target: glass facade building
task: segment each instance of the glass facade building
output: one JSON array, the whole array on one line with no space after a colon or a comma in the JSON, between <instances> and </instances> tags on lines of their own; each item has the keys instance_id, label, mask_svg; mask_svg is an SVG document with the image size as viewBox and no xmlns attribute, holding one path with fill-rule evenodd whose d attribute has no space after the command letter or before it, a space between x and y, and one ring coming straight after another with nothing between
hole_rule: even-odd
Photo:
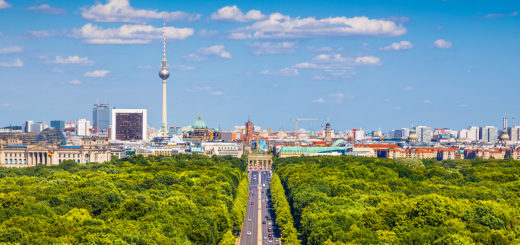
<instances>
[{"instance_id":1,"label":"glass facade building","mask_svg":"<svg viewBox=\"0 0 520 245\"><path fill-rule=\"evenodd\" d=\"M98 135L108 135L108 130L110 126L111 121L110 123L111 115L110 108L108 104L95 104L93 108L93 132L91 133Z\"/></svg>"}]
</instances>

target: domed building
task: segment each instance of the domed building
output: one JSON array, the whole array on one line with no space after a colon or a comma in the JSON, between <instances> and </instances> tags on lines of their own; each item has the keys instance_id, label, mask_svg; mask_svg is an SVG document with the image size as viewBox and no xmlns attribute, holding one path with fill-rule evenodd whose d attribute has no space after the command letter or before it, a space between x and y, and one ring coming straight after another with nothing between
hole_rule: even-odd
<instances>
[{"instance_id":1,"label":"domed building","mask_svg":"<svg viewBox=\"0 0 520 245\"><path fill-rule=\"evenodd\" d=\"M416 142L418 141L418 137L415 129L413 128L411 129L410 130L408 140L408 142Z\"/></svg>"},{"instance_id":2,"label":"domed building","mask_svg":"<svg viewBox=\"0 0 520 245\"><path fill-rule=\"evenodd\" d=\"M208 128L205 122L201 119L200 114L199 114L198 118L192 125L190 130L185 133L184 138L189 139L194 139L194 141L201 141L199 142L212 141L219 137L219 131L217 130Z\"/></svg>"},{"instance_id":3,"label":"domed building","mask_svg":"<svg viewBox=\"0 0 520 245\"><path fill-rule=\"evenodd\" d=\"M36 140L38 144L39 143L46 144L50 144L65 145L66 143L66 139L62 132L57 129L50 127L41 131Z\"/></svg>"}]
</instances>

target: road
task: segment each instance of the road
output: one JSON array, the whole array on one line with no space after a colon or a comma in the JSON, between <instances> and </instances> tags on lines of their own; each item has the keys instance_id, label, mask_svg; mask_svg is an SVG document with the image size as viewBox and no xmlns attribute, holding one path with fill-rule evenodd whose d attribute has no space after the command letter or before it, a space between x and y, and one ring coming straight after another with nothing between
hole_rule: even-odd
<instances>
[{"instance_id":1,"label":"road","mask_svg":"<svg viewBox=\"0 0 520 245\"><path fill-rule=\"evenodd\" d=\"M280 233L276 226L274 209L272 209L272 205L270 197L269 189L270 171L264 171L256 170L250 172L249 200L244 221L241 232L240 244L243 245L280 244Z\"/></svg>"}]
</instances>

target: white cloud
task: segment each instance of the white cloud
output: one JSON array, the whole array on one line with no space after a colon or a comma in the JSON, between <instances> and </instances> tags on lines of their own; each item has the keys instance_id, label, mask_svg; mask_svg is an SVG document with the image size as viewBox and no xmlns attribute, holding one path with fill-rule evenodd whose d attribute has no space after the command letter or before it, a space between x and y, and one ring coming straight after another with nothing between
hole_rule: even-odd
<instances>
[{"instance_id":1,"label":"white cloud","mask_svg":"<svg viewBox=\"0 0 520 245\"><path fill-rule=\"evenodd\" d=\"M252 52L257 55L266 54L281 54L294 53L294 52L297 47L296 42L256 42L248 45L251 47L257 48Z\"/></svg>"},{"instance_id":2,"label":"white cloud","mask_svg":"<svg viewBox=\"0 0 520 245\"><path fill-rule=\"evenodd\" d=\"M510 14L498 13L491 13L486 15L485 18L493 18L510 17L514 17L519 15L518 11L514 11L514 12Z\"/></svg>"},{"instance_id":3,"label":"white cloud","mask_svg":"<svg viewBox=\"0 0 520 245\"><path fill-rule=\"evenodd\" d=\"M470 106L466 104L459 104L458 106L462 108L466 108Z\"/></svg>"},{"instance_id":4,"label":"white cloud","mask_svg":"<svg viewBox=\"0 0 520 245\"><path fill-rule=\"evenodd\" d=\"M358 57L355 59L355 63L357 64L364 65L377 65L381 64L380 60L378 57L372 56L361 56L363 57Z\"/></svg>"},{"instance_id":5,"label":"white cloud","mask_svg":"<svg viewBox=\"0 0 520 245\"><path fill-rule=\"evenodd\" d=\"M383 99L384 102L390 102L391 100L387 98Z\"/></svg>"},{"instance_id":6,"label":"white cloud","mask_svg":"<svg viewBox=\"0 0 520 245\"><path fill-rule=\"evenodd\" d=\"M4 36L4 35L1 31L0 33L0 37Z\"/></svg>"},{"instance_id":7,"label":"white cloud","mask_svg":"<svg viewBox=\"0 0 520 245\"><path fill-rule=\"evenodd\" d=\"M9 8L12 6L4 0L0 0L0 9L4 9Z\"/></svg>"},{"instance_id":8,"label":"white cloud","mask_svg":"<svg viewBox=\"0 0 520 245\"><path fill-rule=\"evenodd\" d=\"M413 87L411 86L405 86L403 89L403 90L408 91L414 90L413 89Z\"/></svg>"},{"instance_id":9,"label":"white cloud","mask_svg":"<svg viewBox=\"0 0 520 245\"><path fill-rule=\"evenodd\" d=\"M81 83L81 81L77 80L73 80L69 81L69 84L76 85L82 84Z\"/></svg>"},{"instance_id":10,"label":"white cloud","mask_svg":"<svg viewBox=\"0 0 520 245\"><path fill-rule=\"evenodd\" d=\"M325 99L321 98L317 98L319 99L315 99L310 102L314 103L325 103Z\"/></svg>"},{"instance_id":11,"label":"white cloud","mask_svg":"<svg viewBox=\"0 0 520 245\"><path fill-rule=\"evenodd\" d=\"M332 52L333 50L333 48L326 46L322 47L308 46L307 49L314 52Z\"/></svg>"},{"instance_id":12,"label":"white cloud","mask_svg":"<svg viewBox=\"0 0 520 245\"><path fill-rule=\"evenodd\" d=\"M89 77L104 77L109 73L111 72L108 70L93 70L95 71L90 71L85 73L84 76Z\"/></svg>"},{"instance_id":13,"label":"white cloud","mask_svg":"<svg viewBox=\"0 0 520 245\"><path fill-rule=\"evenodd\" d=\"M215 96L220 96L224 95L224 93L220 91L213 91L208 94Z\"/></svg>"},{"instance_id":14,"label":"white cloud","mask_svg":"<svg viewBox=\"0 0 520 245\"><path fill-rule=\"evenodd\" d=\"M271 87L275 88L279 87L279 84L275 83L271 85L273 86Z\"/></svg>"},{"instance_id":15,"label":"white cloud","mask_svg":"<svg viewBox=\"0 0 520 245\"><path fill-rule=\"evenodd\" d=\"M264 70L259 73L263 75L284 76L295 76L299 75L299 70L291 67L287 67L285 68L278 70L280 71L276 71Z\"/></svg>"},{"instance_id":16,"label":"white cloud","mask_svg":"<svg viewBox=\"0 0 520 245\"><path fill-rule=\"evenodd\" d=\"M66 10L62 8L58 8L52 7L48 4L41 4L43 5L35 6L31 6L25 9L35 11L40 13L49 14L65 14L66 12Z\"/></svg>"},{"instance_id":17,"label":"white cloud","mask_svg":"<svg viewBox=\"0 0 520 245\"><path fill-rule=\"evenodd\" d=\"M303 63L299 63L293 66L296 68L305 68L303 69L310 68L318 68L318 65L313 63L305 62L301 62Z\"/></svg>"},{"instance_id":18,"label":"white cloud","mask_svg":"<svg viewBox=\"0 0 520 245\"><path fill-rule=\"evenodd\" d=\"M2 103L1 105L0 103L0 107L8 107L11 105L7 103Z\"/></svg>"},{"instance_id":19,"label":"white cloud","mask_svg":"<svg viewBox=\"0 0 520 245\"><path fill-rule=\"evenodd\" d=\"M90 23L86 23L81 29L73 29L72 34L73 37L84 39L84 42L94 44L143 44L151 42L151 39L163 39L163 27L156 27L149 25L131 25L125 24L118 28L110 28L104 29ZM184 28L166 27L166 39L184 39L193 35L194 30L190 28Z\"/></svg>"},{"instance_id":20,"label":"white cloud","mask_svg":"<svg viewBox=\"0 0 520 245\"><path fill-rule=\"evenodd\" d=\"M423 101L423 103L428 104L432 103L432 101L427 99Z\"/></svg>"},{"instance_id":21,"label":"white cloud","mask_svg":"<svg viewBox=\"0 0 520 245\"><path fill-rule=\"evenodd\" d=\"M98 22L121 22L142 23L150 19L165 19L168 21L177 21L181 20L194 21L200 19L201 14L190 14L180 11L169 12L165 11L160 12L153 10L135 9L130 6L129 0L108 0L107 4L99 3L89 8L82 8L81 11L83 18Z\"/></svg>"},{"instance_id":22,"label":"white cloud","mask_svg":"<svg viewBox=\"0 0 520 245\"><path fill-rule=\"evenodd\" d=\"M399 106L395 106L394 109L395 110L400 110L403 108Z\"/></svg>"},{"instance_id":23,"label":"white cloud","mask_svg":"<svg viewBox=\"0 0 520 245\"><path fill-rule=\"evenodd\" d=\"M52 72L59 73L63 73L64 71L60 69L55 68L51 70Z\"/></svg>"},{"instance_id":24,"label":"white cloud","mask_svg":"<svg viewBox=\"0 0 520 245\"><path fill-rule=\"evenodd\" d=\"M37 38L48 38L60 35L60 32L55 30L29 30L31 31L27 31L26 34L27 35Z\"/></svg>"},{"instance_id":25,"label":"white cloud","mask_svg":"<svg viewBox=\"0 0 520 245\"><path fill-rule=\"evenodd\" d=\"M350 79L356 73L351 70L353 66L372 65L380 65L381 63L379 57L369 56L362 56L355 58L349 57L345 57L340 54L334 53L336 54L319 54L313 58L312 62L302 62L294 65L293 68L310 69L317 69L327 73L327 75L320 75L314 76L314 79L319 80L329 80L341 78L346 79Z\"/></svg>"},{"instance_id":26,"label":"white cloud","mask_svg":"<svg viewBox=\"0 0 520 245\"><path fill-rule=\"evenodd\" d=\"M171 68L178 70L194 70L195 68L194 66L190 66L184 65L180 64L182 65L175 65Z\"/></svg>"},{"instance_id":27,"label":"white cloud","mask_svg":"<svg viewBox=\"0 0 520 245\"><path fill-rule=\"evenodd\" d=\"M199 48L196 53L192 53L187 56L182 57L186 60L191 61L202 61L206 60L210 56L215 56L223 58L230 58L233 56L228 52L226 51L224 46L222 45L215 45L209 47Z\"/></svg>"},{"instance_id":28,"label":"white cloud","mask_svg":"<svg viewBox=\"0 0 520 245\"><path fill-rule=\"evenodd\" d=\"M23 67L24 65L23 61L20 59L18 58L16 59L12 62L0 62L0 67Z\"/></svg>"},{"instance_id":29,"label":"white cloud","mask_svg":"<svg viewBox=\"0 0 520 245\"><path fill-rule=\"evenodd\" d=\"M389 20L394 21L400 23L406 23L410 21L409 17L401 16L402 17L393 16L392 17L384 18L381 19L385 20Z\"/></svg>"},{"instance_id":30,"label":"white cloud","mask_svg":"<svg viewBox=\"0 0 520 245\"><path fill-rule=\"evenodd\" d=\"M434 42L434 47L442 49L448 49L452 47L452 43L443 39L439 39Z\"/></svg>"},{"instance_id":31,"label":"white cloud","mask_svg":"<svg viewBox=\"0 0 520 245\"><path fill-rule=\"evenodd\" d=\"M232 57L230 53L224 50L226 48L222 45L215 45L210 47L204 48L200 48L198 51L198 53L209 56L214 55L218 56L222 58L230 58Z\"/></svg>"},{"instance_id":32,"label":"white cloud","mask_svg":"<svg viewBox=\"0 0 520 245\"><path fill-rule=\"evenodd\" d=\"M258 21L248 26L239 28L232 30L229 37L235 39L240 39L253 38L257 39L268 38L305 38L328 37L363 36L399 36L406 33L406 28L401 25L389 20L370 19L366 17L355 17L351 18L341 17L330 17L321 19L317 19L313 17L303 18L297 17L293 18L279 13L274 13L264 20Z\"/></svg>"},{"instance_id":33,"label":"white cloud","mask_svg":"<svg viewBox=\"0 0 520 245\"><path fill-rule=\"evenodd\" d=\"M219 35L219 31L215 30L209 30L203 29L198 31L198 36L201 37L214 37Z\"/></svg>"},{"instance_id":34,"label":"white cloud","mask_svg":"<svg viewBox=\"0 0 520 245\"><path fill-rule=\"evenodd\" d=\"M402 41L398 42L395 42L390 45L380 48L380 50L405 50L410 49L414 46L413 45L410 41Z\"/></svg>"},{"instance_id":35,"label":"white cloud","mask_svg":"<svg viewBox=\"0 0 520 245\"><path fill-rule=\"evenodd\" d=\"M221 8L216 12L211 15L211 19L220 21L241 22L245 22L261 20L266 18L267 17L258 10L252 10L248 11L244 16L244 13L235 5L232 6L226 6Z\"/></svg>"},{"instance_id":36,"label":"white cloud","mask_svg":"<svg viewBox=\"0 0 520 245\"><path fill-rule=\"evenodd\" d=\"M8 47L0 48L0 54L7 54L20 53L24 51L23 47L17 46L10 46Z\"/></svg>"},{"instance_id":37,"label":"white cloud","mask_svg":"<svg viewBox=\"0 0 520 245\"><path fill-rule=\"evenodd\" d=\"M64 59L62 56L56 56L55 60L49 62L56 64L70 64L89 65L93 65L95 62L91 60L90 61L88 57L70 56Z\"/></svg>"}]
</instances>

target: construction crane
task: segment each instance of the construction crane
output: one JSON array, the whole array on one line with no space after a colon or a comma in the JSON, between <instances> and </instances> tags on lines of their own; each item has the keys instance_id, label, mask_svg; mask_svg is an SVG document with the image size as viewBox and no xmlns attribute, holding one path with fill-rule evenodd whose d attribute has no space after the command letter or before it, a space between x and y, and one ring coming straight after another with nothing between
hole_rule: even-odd
<instances>
[{"instance_id":1,"label":"construction crane","mask_svg":"<svg viewBox=\"0 0 520 245\"><path fill-rule=\"evenodd\" d=\"M296 139L298 139L298 121L306 121L317 120L319 119L311 118L297 118L293 119L290 119L296 122L296 126L295 129L296 129L295 131Z\"/></svg>"}]
</instances>

